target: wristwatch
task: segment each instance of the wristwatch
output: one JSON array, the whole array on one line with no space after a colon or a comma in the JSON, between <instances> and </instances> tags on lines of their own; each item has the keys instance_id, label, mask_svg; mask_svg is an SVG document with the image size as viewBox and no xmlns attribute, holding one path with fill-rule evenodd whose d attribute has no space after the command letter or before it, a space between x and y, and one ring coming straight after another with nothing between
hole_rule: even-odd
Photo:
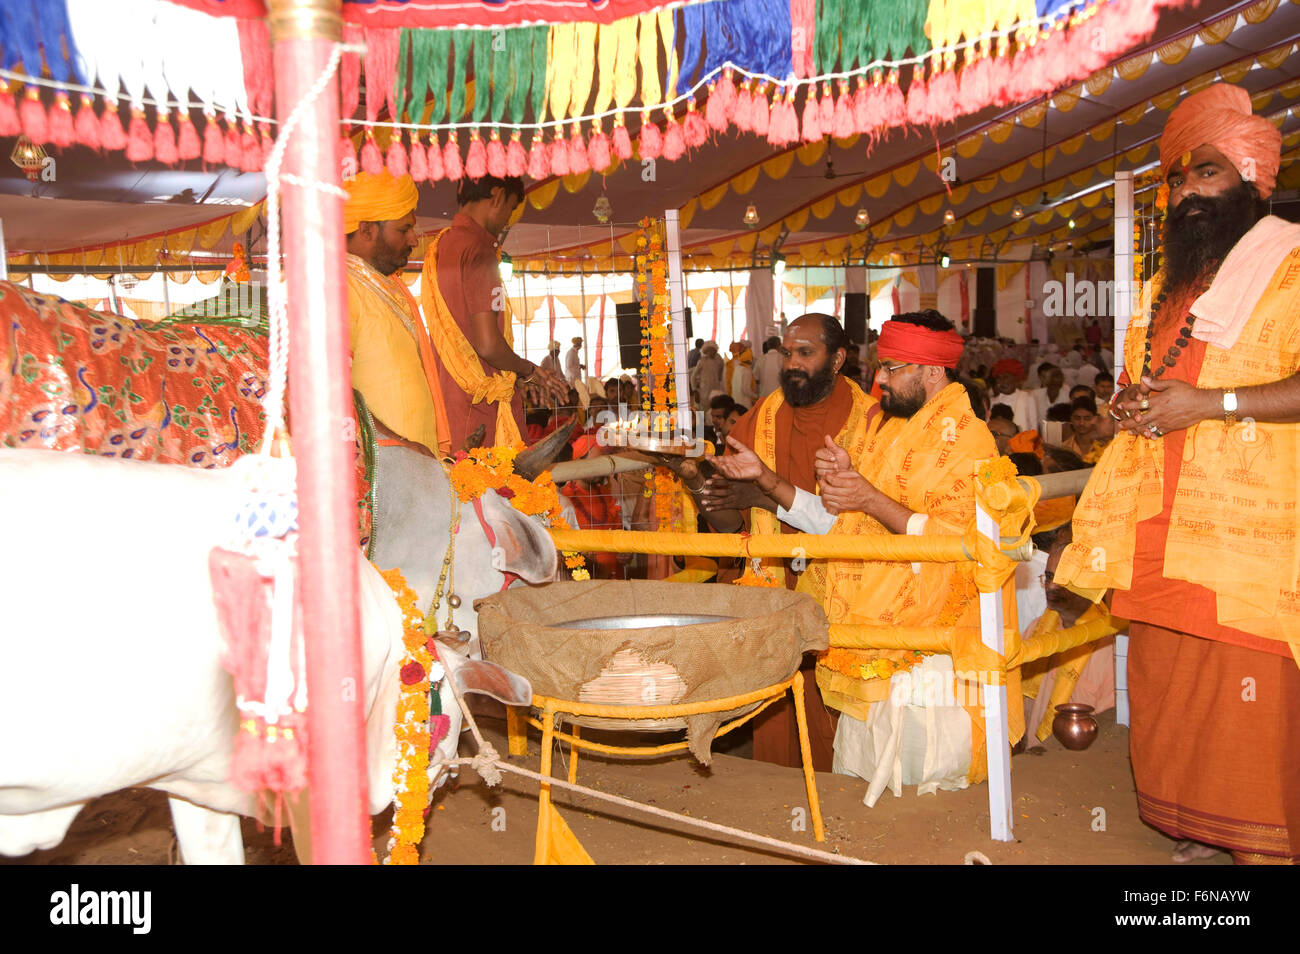
<instances>
[{"instance_id":1,"label":"wristwatch","mask_svg":"<svg viewBox=\"0 0 1300 954\"><path fill-rule=\"evenodd\" d=\"M1224 389L1222 402L1225 424L1231 426L1237 424L1237 408L1238 406L1235 389Z\"/></svg>"}]
</instances>

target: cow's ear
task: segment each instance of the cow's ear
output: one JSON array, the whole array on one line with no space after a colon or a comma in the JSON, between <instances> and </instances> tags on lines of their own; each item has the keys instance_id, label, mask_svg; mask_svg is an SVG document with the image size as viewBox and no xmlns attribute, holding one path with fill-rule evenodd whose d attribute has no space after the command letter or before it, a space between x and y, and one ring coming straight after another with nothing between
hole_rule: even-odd
<instances>
[{"instance_id":1,"label":"cow's ear","mask_svg":"<svg viewBox=\"0 0 1300 954\"><path fill-rule=\"evenodd\" d=\"M467 659L459 652L446 648L440 644L439 658L449 678L454 680L461 694L478 694L487 695L506 705L517 706L529 705L532 701L532 689L528 680L496 664L485 661Z\"/></svg>"},{"instance_id":2,"label":"cow's ear","mask_svg":"<svg viewBox=\"0 0 1300 954\"><path fill-rule=\"evenodd\" d=\"M492 553L492 567L503 573L511 573L530 583L540 583L554 580L557 569L557 552L549 533L538 520L520 513L492 490L482 496L484 518L496 538Z\"/></svg>"}]
</instances>

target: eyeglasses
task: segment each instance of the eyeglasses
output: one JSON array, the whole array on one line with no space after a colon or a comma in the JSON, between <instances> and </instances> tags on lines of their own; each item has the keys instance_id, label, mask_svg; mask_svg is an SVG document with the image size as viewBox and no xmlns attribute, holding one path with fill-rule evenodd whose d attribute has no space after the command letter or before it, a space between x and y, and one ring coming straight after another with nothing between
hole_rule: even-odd
<instances>
[{"instance_id":1,"label":"eyeglasses","mask_svg":"<svg viewBox=\"0 0 1300 954\"><path fill-rule=\"evenodd\" d=\"M904 368L912 365L914 363L903 363L892 366L881 366L880 370L890 375Z\"/></svg>"}]
</instances>

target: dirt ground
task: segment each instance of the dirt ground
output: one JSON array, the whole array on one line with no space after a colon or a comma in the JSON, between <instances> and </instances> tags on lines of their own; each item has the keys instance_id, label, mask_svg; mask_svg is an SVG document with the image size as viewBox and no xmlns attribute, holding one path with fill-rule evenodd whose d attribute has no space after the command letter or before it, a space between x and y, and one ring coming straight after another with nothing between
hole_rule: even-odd
<instances>
[{"instance_id":1,"label":"dirt ground","mask_svg":"<svg viewBox=\"0 0 1300 954\"><path fill-rule=\"evenodd\" d=\"M989 839L987 786L918 797L913 786L897 798L887 792L870 810L861 802L867 785L856 778L819 772L817 782L826 829L826 843L817 846L810 827L796 831L807 801L800 771L750 761L743 738L705 770L688 757L614 762L583 754L577 781L596 789L683 814L864 860L897 864L961 864L966 853L978 849L995 864L1170 864L1171 841L1139 821L1128 756L1128 731L1115 723L1113 711L1100 716L1101 731L1091 749L1071 753L1050 737L1044 750L1015 756L1012 764L1015 840L1004 844ZM537 784L507 773L499 790L490 790L471 772L454 791L442 790L435 798L422 851L423 864L486 865L532 863L537 815ZM556 790L555 801L563 817L597 864L790 864L801 860L771 850L731 843L682 824L640 816L590 797ZM60 847L15 859L0 859L4 864L169 864L177 861L165 795L137 788L100 798L83 810ZM277 847L271 835L246 818L243 829L249 864L296 864L288 832ZM505 749L503 721L483 719L484 732L502 753ZM383 855L388 814L374 819L375 847ZM535 733L524 766L537 770L539 739ZM567 777L567 752L556 756L554 774ZM1229 863L1224 854L1203 863ZM467 735L461 751L472 746Z\"/></svg>"}]
</instances>

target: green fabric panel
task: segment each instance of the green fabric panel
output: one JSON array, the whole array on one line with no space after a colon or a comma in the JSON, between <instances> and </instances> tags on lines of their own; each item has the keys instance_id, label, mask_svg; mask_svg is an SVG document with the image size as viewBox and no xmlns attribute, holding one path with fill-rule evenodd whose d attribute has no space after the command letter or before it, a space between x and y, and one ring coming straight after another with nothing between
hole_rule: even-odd
<instances>
[{"instance_id":1,"label":"green fabric panel","mask_svg":"<svg viewBox=\"0 0 1300 954\"><path fill-rule=\"evenodd\" d=\"M532 63L532 94L531 92L533 121L540 124L545 118L547 89L545 83L548 55L549 25L530 28L532 35L531 53Z\"/></svg>"},{"instance_id":2,"label":"green fabric panel","mask_svg":"<svg viewBox=\"0 0 1300 954\"><path fill-rule=\"evenodd\" d=\"M508 98L509 102L509 122L522 124L527 104L532 80L531 65L533 35L531 28L517 28L508 32L509 80Z\"/></svg>"},{"instance_id":3,"label":"green fabric panel","mask_svg":"<svg viewBox=\"0 0 1300 954\"><path fill-rule=\"evenodd\" d=\"M481 122L486 118L491 101L492 66L494 30L473 30L473 41L474 100L472 107L472 117L475 122Z\"/></svg>"},{"instance_id":4,"label":"green fabric panel","mask_svg":"<svg viewBox=\"0 0 1300 954\"><path fill-rule=\"evenodd\" d=\"M447 120L450 123L458 123L464 115L466 107L466 72L469 60L468 55L472 40L472 30L454 30L452 36L452 49L453 53L451 82Z\"/></svg>"},{"instance_id":5,"label":"green fabric panel","mask_svg":"<svg viewBox=\"0 0 1300 954\"><path fill-rule=\"evenodd\" d=\"M404 44L409 33L410 51L408 97L404 108L410 122L420 122L432 86L435 102L442 102L445 84L432 84L436 69L433 59L435 39L433 30L404 30ZM406 57L402 56L401 67L407 67ZM445 59L438 61L445 73Z\"/></svg>"},{"instance_id":6,"label":"green fabric panel","mask_svg":"<svg viewBox=\"0 0 1300 954\"><path fill-rule=\"evenodd\" d=\"M845 0L818 0L815 11L814 30L815 43L814 48L814 64L817 73L822 74L835 71L835 66L838 55Z\"/></svg>"}]
</instances>

